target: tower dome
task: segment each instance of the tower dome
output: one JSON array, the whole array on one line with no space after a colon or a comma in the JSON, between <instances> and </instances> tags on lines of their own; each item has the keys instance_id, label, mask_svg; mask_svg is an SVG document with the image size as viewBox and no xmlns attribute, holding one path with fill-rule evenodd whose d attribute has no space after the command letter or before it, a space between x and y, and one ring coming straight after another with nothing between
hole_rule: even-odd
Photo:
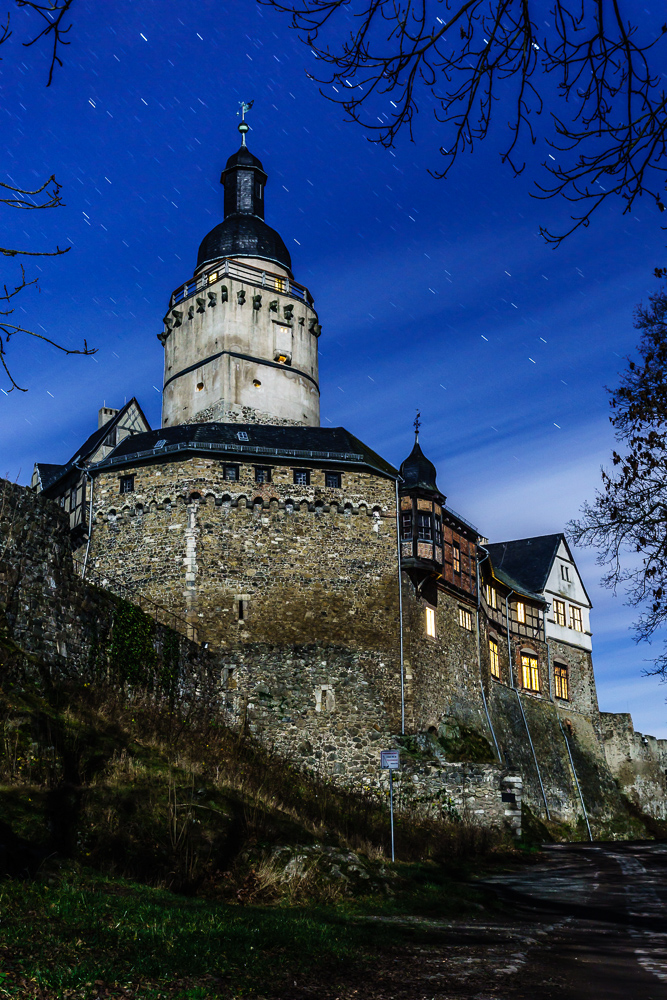
<instances>
[{"instance_id":1,"label":"tower dome","mask_svg":"<svg viewBox=\"0 0 667 1000\"><path fill-rule=\"evenodd\" d=\"M268 177L260 160L244 144L230 156L221 175L221 182L224 187L224 220L206 235L198 250L197 269L226 258L256 258L276 263L292 275L291 258L288 249L279 234L264 222L264 190Z\"/></svg>"},{"instance_id":2,"label":"tower dome","mask_svg":"<svg viewBox=\"0 0 667 1000\"><path fill-rule=\"evenodd\" d=\"M434 465L425 457L417 440L416 440L411 453L403 462L400 467L400 475L403 480L403 489L413 489L417 488L439 492L436 481L436 470Z\"/></svg>"}]
</instances>

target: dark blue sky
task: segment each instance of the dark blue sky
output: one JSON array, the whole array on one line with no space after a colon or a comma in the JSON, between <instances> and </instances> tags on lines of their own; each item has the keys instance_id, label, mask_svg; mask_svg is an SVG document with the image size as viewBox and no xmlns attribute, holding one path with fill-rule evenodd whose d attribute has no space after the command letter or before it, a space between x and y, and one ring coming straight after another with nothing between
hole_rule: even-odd
<instances>
[{"instance_id":1,"label":"dark blue sky","mask_svg":"<svg viewBox=\"0 0 667 1000\"><path fill-rule=\"evenodd\" d=\"M1 178L28 186L55 172L67 207L37 214L3 210L4 243L31 250L70 245L67 256L28 263L29 275L40 275L41 291L27 290L19 300L18 321L63 343L78 347L84 338L100 350L94 358L68 357L29 338L14 342L10 355L16 379L30 391L0 396L1 473L28 483L34 461L64 462L96 425L98 408L136 395L153 425L159 425L163 351L157 339L171 290L192 275L201 238L222 218L221 167L237 145L237 101L254 100L248 144L268 172L266 220L281 233L292 255L295 278L311 288L323 327L320 361L323 425L344 425L397 465L410 450L415 407L422 409L424 450L435 461L448 502L493 541L560 530L596 488L613 443L604 384L612 384L637 339L632 323L633 308L656 287L652 268L665 263L665 235L648 200L623 217L619 202L602 209L590 226L553 251L538 235L539 224L565 225L568 205L531 199L529 175L548 153L544 141L528 152L528 171L518 180L500 163L498 135L460 162L446 182L429 177L443 139L425 103L416 127L416 145L403 140L393 153L374 146L305 77L313 58L278 14L249 0L141 0L130 2L79 0L64 64L47 91L46 52L21 48L22 17L0 63L3 164ZM664 688L640 675L651 649L634 646L628 628L633 612L600 587L593 552L576 553L592 598L595 662L602 710L632 711L637 729L667 737ZM19 267L5 258L2 281L12 284Z\"/></svg>"}]
</instances>

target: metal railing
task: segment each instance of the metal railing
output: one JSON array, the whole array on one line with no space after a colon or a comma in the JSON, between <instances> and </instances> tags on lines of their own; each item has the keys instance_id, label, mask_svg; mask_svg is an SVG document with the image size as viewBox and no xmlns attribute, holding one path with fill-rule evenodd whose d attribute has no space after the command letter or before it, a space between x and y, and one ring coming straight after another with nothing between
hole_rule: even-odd
<instances>
[{"instance_id":1,"label":"metal railing","mask_svg":"<svg viewBox=\"0 0 667 1000\"><path fill-rule=\"evenodd\" d=\"M313 308L314 301L307 287L302 285L286 276L227 259L218 262L178 288L171 295L170 308L183 302L197 293L205 291L219 279L225 276L243 281L254 286L287 295Z\"/></svg>"},{"instance_id":2,"label":"metal railing","mask_svg":"<svg viewBox=\"0 0 667 1000\"><path fill-rule=\"evenodd\" d=\"M198 630L185 619L111 576L107 574L102 575L86 567L85 580L134 604L160 624L182 634L192 641L198 642ZM83 562L74 557L73 561L76 573L83 578Z\"/></svg>"},{"instance_id":3,"label":"metal railing","mask_svg":"<svg viewBox=\"0 0 667 1000\"><path fill-rule=\"evenodd\" d=\"M323 459L337 463L357 463L362 462L369 464L363 455L355 453L341 453L322 451L290 449L251 445L246 442L233 443L191 441L182 442L120 456L107 458L96 464L95 468L102 468L119 464L125 465L140 459L182 450L200 450L215 451L303 459Z\"/></svg>"}]
</instances>

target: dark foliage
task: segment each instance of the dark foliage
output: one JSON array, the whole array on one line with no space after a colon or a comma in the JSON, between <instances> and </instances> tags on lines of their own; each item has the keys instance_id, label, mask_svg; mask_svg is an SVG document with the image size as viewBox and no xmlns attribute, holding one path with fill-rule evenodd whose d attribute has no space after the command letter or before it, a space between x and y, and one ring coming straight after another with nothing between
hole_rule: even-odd
<instances>
[{"instance_id":1,"label":"dark foliage","mask_svg":"<svg viewBox=\"0 0 667 1000\"><path fill-rule=\"evenodd\" d=\"M584 505L581 518L568 524L569 535L575 543L599 548L598 563L608 568L603 583L614 590L620 583L626 585L630 605L645 607L635 626L638 640L650 640L667 619L667 287L663 287L650 297L648 306L640 306L636 311L635 327L642 332L637 360L629 359L617 388L610 390L611 420L622 449L612 455L614 471L602 471L603 488L592 503ZM667 652L656 659L652 672L667 676Z\"/></svg>"}]
</instances>

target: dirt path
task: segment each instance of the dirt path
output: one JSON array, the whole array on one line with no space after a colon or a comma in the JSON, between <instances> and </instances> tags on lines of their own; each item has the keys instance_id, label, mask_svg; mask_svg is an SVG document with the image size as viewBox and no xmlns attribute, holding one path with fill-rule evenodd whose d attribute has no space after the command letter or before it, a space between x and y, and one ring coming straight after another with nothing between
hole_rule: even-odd
<instances>
[{"instance_id":1,"label":"dirt path","mask_svg":"<svg viewBox=\"0 0 667 1000\"><path fill-rule=\"evenodd\" d=\"M460 923L414 918L374 918L405 929L405 946L388 954L381 954L362 977L357 970L330 982L314 969L312 979L294 983L288 994L294 1000L316 997L320 1000L514 1000L667 1000L667 845L638 843L557 846L547 848L543 864L484 881L504 899L504 913L498 920Z\"/></svg>"}]
</instances>

